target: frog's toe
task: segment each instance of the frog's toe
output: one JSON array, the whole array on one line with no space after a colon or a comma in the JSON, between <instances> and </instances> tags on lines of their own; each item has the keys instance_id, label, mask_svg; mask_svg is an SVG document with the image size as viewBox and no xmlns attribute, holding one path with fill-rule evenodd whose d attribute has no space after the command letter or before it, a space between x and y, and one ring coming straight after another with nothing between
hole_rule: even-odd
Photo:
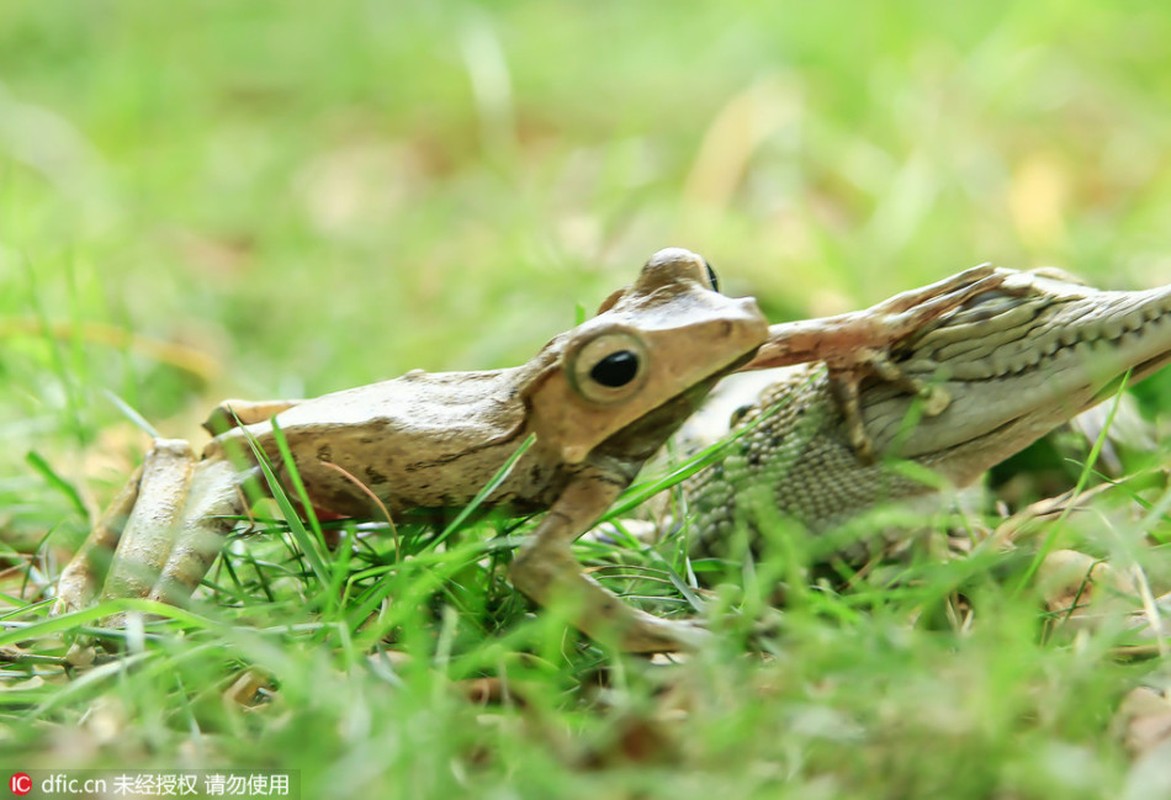
<instances>
[{"instance_id":1,"label":"frog's toe","mask_svg":"<svg viewBox=\"0 0 1171 800\"><path fill-rule=\"evenodd\" d=\"M51 615L58 616L85 608L91 603L96 594L99 580L87 559L76 558L67 565L58 578L54 601L51 608Z\"/></svg>"}]
</instances>

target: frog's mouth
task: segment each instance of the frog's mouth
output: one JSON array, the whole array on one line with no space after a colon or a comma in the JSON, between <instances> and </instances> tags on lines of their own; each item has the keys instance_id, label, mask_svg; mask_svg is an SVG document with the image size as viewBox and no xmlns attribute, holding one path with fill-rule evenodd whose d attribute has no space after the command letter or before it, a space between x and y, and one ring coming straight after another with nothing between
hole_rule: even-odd
<instances>
[{"instance_id":1,"label":"frog's mouth","mask_svg":"<svg viewBox=\"0 0 1171 800\"><path fill-rule=\"evenodd\" d=\"M724 367L712 374L716 381L738 370L752 361L755 357L761 346L759 346L743 354Z\"/></svg>"}]
</instances>

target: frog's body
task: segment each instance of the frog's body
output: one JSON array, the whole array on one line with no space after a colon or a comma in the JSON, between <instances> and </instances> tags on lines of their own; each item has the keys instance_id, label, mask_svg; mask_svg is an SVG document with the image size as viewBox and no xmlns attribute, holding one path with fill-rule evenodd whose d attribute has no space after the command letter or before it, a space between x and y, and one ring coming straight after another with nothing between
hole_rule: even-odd
<instances>
[{"instance_id":1,"label":"frog's body","mask_svg":"<svg viewBox=\"0 0 1171 800\"><path fill-rule=\"evenodd\" d=\"M229 430L213 439L204 452L205 459L232 450L248 452L245 434L254 437L274 464L283 467L273 434L274 420L286 438L296 466L318 511L337 517L376 516L370 495L345 475L355 476L393 514L416 508L452 508L467 504L478 490L522 443L528 434L523 406L517 399L518 374L523 367L489 372L412 373L396 379L337 392L291 406L271 419ZM492 505L508 503L525 513L548 507L569 478L562 464L543 465L538 453L529 451L486 501Z\"/></svg>"}]
</instances>

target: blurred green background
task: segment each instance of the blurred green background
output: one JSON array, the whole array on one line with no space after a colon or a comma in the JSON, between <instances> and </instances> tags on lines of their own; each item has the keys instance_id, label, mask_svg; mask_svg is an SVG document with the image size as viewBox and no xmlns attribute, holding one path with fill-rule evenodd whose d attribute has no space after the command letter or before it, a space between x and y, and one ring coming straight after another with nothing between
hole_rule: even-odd
<instances>
[{"instance_id":1,"label":"blurred green background","mask_svg":"<svg viewBox=\"0 0 1171 800\"><path fill-rule=\"evenodd\" d=\"M479 369L519 363L627 280L653 250L675 244L705 253L732 294L756 294L774 321L856 308L986 259L1014 267L1059 264L1103 286L1131 288L1171 282L1171 11L1164 3L692 2L96 2L12 0L0 6L0 541L75 540L130 467L146 441L105 393L120 395L167 435L202 439L196 424L218 398L309 395L397 375L409 369ZM1117 750L1092 751L1121 684L1107 675L1084 696L1081 680L1105 673L1083 650L1048 650L1034 662L1034 609L1023 608L1018 626L985 625L962 660L927 631L927 657L866 624L815 632L826 647L785 668L798 694L836 668L860 705L892 695L893 750L858 750L857 774L875 775L899 797L967 775L973 796L1049 796L1088 797L1120 770ZM270 744L255 748L245 724L218 751L269 759L318 757L355 786L391 752L409 776L449 762L451 729L428 717L430 700L337 674L331 662L296 687L288 668L282 691L296 725L265 717ZM707 681L711 746L688 754L750 786L767 779L806 709L804 694L782 712L758 702L750 681L734 671ZM951 698L955 684L977 688L946 761L921 758L940 741L933 722L917 728L924 697ZM178 726L161 711L120 764L138 763L142 751L200 762L200 738L176 746ZM522 735L505 765L535 764L529 786L557 786L562 767ZM824 764L839 767L831 723L816 717ZM1026 718L1035 747L1017 747L1003 734ZM31 450L65 481L56 485L25 462ZM392 714L403 714L419 747L404 749ZM1027 691L1017 677L1031 669L1046 692Z\"/></svg>"}]
</instances>

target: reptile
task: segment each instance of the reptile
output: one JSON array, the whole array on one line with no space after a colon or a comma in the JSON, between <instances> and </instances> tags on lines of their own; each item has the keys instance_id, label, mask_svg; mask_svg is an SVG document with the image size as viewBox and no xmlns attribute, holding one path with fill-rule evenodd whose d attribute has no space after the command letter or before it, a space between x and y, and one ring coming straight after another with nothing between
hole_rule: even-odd
<instances>
[{"instance_id":1,"label":"reptile","mask_svg":"<svg viewBox=\"0 0 1171 800\"><path fill-rule=\"evenodd\" d=\"M739 525L745 525L753 548L761 544L757 499L772 505L765 517L791 517L814 534L825 534L880 504L928 495L943 483L962 488L1067 420L1113 395L1124 377L1135 383L1171 362L1171 286L1137 291L1099 291L1056 269L1019 271L997 268L1005 279L1000 287L973 297L896 345L888 355L901 372L943 392L948 401L944 410L922 414L921 401L892 383L865 378L858 387L856 400L875 459L861 458L843 416L839 393L824 367L816 364L786 368L751 402L732 413L732 440L722 458L684 483L694 555L725 553ZM870 556L869 547L863 541L838 554L853 562ZM924 480L918 465L941 480ZM760 357L743 369L766 366Z\"/></svg>"}]
</instances>

